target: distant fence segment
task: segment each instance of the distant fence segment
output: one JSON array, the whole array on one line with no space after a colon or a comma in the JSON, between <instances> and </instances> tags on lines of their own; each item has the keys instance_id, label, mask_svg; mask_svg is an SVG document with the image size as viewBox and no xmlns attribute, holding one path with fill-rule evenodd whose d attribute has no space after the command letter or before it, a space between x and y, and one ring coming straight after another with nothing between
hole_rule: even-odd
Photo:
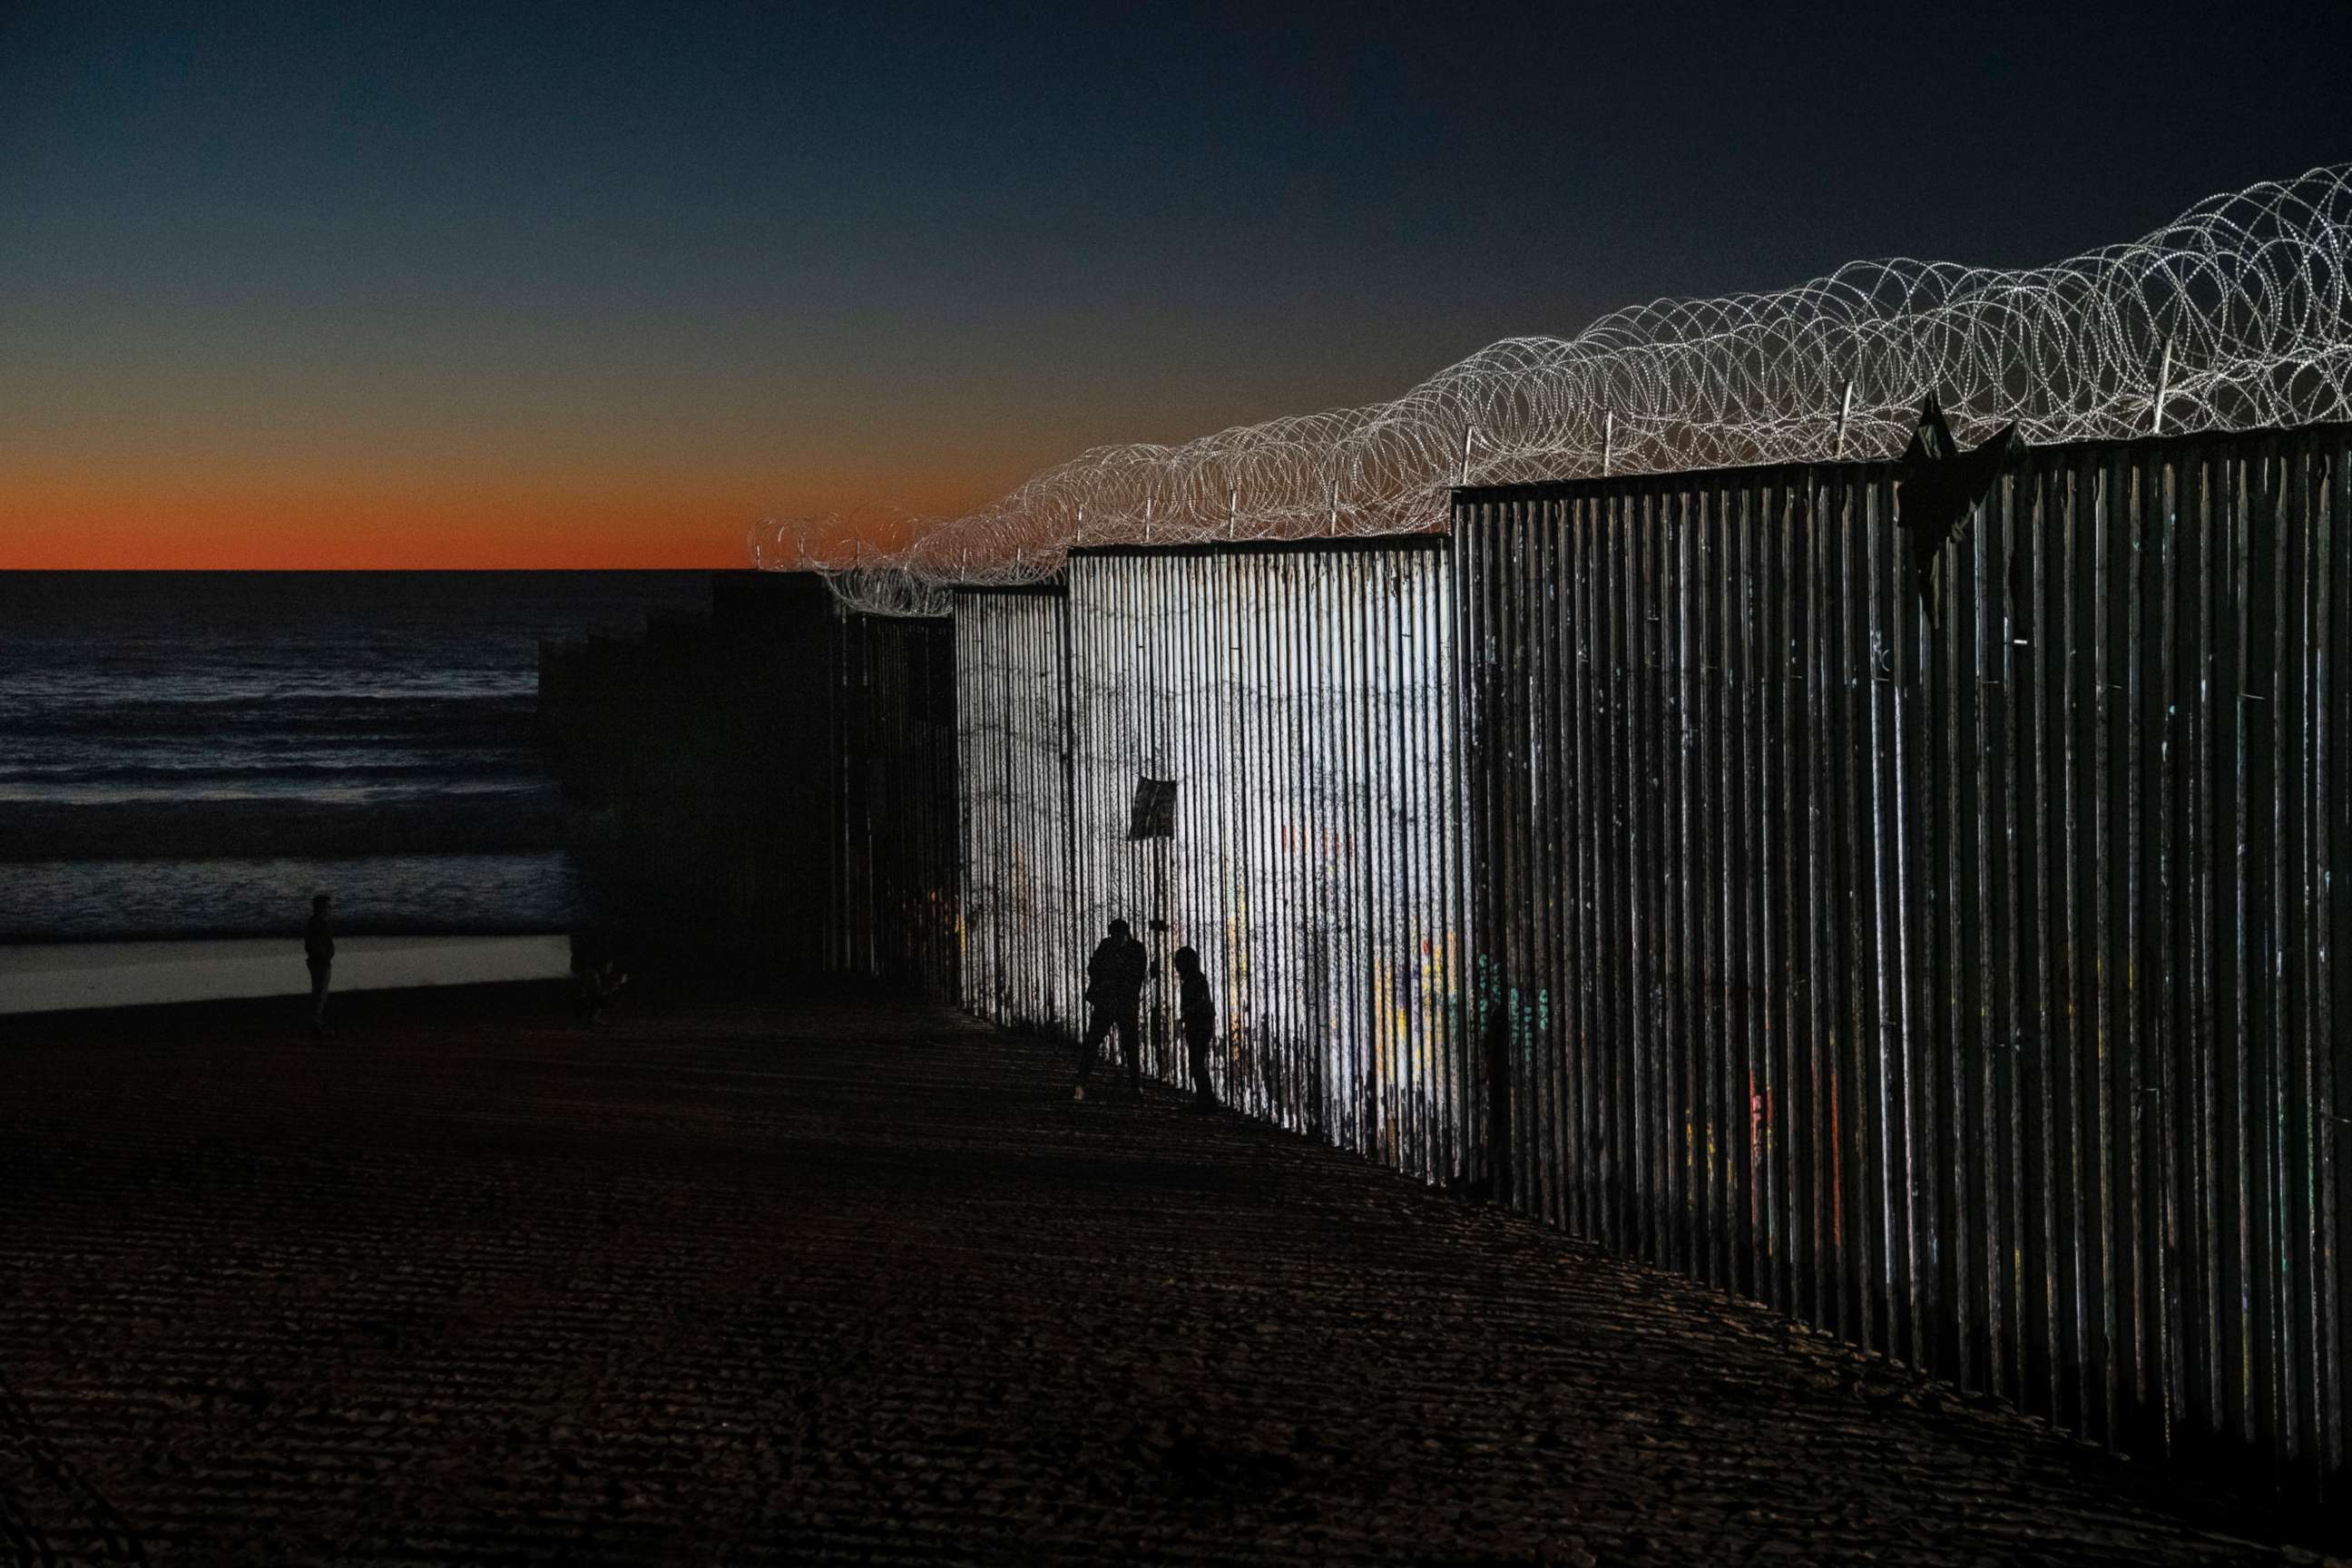
<instances>
[{"instance_id":1,"label":"distant fence segment","mask_svg":"<svg viewBox=\"0 0 2352 1568\"><path fill-rule=\"evenodd\" d=\"M2236 1459L2303 1500L2344 1496L2352 1202L2352 768L2343 752L2352 643L2352 442L2331 429L2055 447L2026 453L1917 581L1888 464L1803 466L1457 491L1454 511L1475 1004L1493 1072L1497 1182L1513 1205L2134 1451Z\"/></svg>"},{"instance_id":2,"label":"distant fence segment","mask_svg":"<svg viewBox=\"0 0 2352 1568\"><path fill-rule=\"evenodd\" d=\"M822 976L853 946L838 924L845 709L837 659L842 612L815 574L714 574L710 616L655 617L640 635L541 644L538 716L576 814L572 848L598 893L585 918L583 958L747 983L761 975Z\"/></svg>"},{"instance_id":3,"label":"distant fence segment","mask_svg":"<svg viewBox=\"0 0 2352 1568\"><path fill-rule=\"evenodd\" d=\"M833 620L832 707L837 785L832 793L830 909L824 924L831 973L905 985L949 997L958 996L959 933L955 639L948 618L884 618L843 612Z\"/></svg>"}]
</instances>

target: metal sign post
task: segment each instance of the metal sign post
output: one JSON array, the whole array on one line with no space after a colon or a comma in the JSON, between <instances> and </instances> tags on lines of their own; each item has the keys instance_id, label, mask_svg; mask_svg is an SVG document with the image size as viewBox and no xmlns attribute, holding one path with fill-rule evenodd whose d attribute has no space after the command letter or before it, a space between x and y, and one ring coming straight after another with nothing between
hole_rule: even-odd
<instances>
[{"instance_id":1,"label":"metal sign post","mask_svg":"<svg viewBox=\"0 0 2352 1568\"><path fill-rule=\"evenodd\" d=\"M1143 776L1139 780L1130 813L1129 841L1151 840L1150 946L1155 983L1148 1037L1153 1053L1159 1052L1167 1035L1165 972L1169 960L1167 939L1170 927L1167 918L1168 846L1173 836L1177 782Z\"/></svg>"}]
</instances>

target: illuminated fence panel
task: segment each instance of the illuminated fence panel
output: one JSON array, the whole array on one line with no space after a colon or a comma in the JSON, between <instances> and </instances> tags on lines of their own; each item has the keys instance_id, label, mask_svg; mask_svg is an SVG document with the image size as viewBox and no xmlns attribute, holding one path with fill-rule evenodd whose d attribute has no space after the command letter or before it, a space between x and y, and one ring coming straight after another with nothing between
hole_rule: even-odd
<instances>
[{"instance_id":1,"label":"illuminated fence panel","mask_svg":"<svg viewBox=\"0 0 2352 1568\"><path fill-rule=\"evenodd\" d=\"M954 639L950 621L836 613L833 626L834 740L838 777L829 827L833 865L826 938L828 968L834 973L957 995L957 870Z\"/></svg>"},{"instance_id":2,"label":"illuminated fence panel","mask_svg":"<svg viewBox=\"0 0 2352 1568\"><path fill-rule=\"evenodd\" d=\"M2231 1468L2303 1504L2345 1501L2352 1089L2352 772L2343 753L2352 627L2351 440L2332 429L2040 448L2019 458L1916 590L1889 465L1806 466L1461 490L1454 507L1471 829L1470 916L1504 1196L1577 1233L1740 1292L2116 1447Z\"/></svg>"},{"instance_id":3,"label":"illuminated fence panel","mask_svg":"<svg viewBox=\"0 0 2352 1568\"><path fill-rule=\"evenodd\" d=\"M1072 876L1069 796L1067 621L1065 595L1056 588L962 593L955 598L958 682L959 803L963 845L961 979L966 1009L1000 1025L1074 1033L1082 1027L1086 935L1077 923L1083 910Z\"/></svg>"},{"instance_id":4,"label":"illuminated fence panel","mask_svg":"<svg viewBox=\"0 0 2352 1568\"><path fill-rule=\"evenodd\" d=\"M1469 1169L1463 1137L1469 1089L1460 1015L1460 811L1455 788L1450 579L1442 539L1373 543L1074 552L1068 580L1072 817L1079 944L1090 948L1112 917L1126 917L1150 946L1163 977L1146 994L1147 1071L1180 1084L1190 1073L1177 1036L1171 952L1187 943L1200 951L1220 1009L1213 1081L1227 1103L1428 1177L1456 1177ZM1130 807L1141 776L1177 782L1174 837L1130 841Z\"/></svg>"}]
</instances>

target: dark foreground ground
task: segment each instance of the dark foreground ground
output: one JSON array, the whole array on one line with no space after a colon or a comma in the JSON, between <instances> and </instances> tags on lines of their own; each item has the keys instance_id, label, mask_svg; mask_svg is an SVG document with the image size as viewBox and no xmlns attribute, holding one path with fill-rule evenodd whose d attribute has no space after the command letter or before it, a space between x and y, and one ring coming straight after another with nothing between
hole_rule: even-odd
<instances>
[{"instance_id":1,"label":"dark foreground ground","mask_svg":"<svg viewBox=\"0 0 2352 1568\"><path fill-rule=\"evenodd\" d=\"M788 1007L680 1005L579 1030L541 994L353 1002L343 1033L320 1046L278 1025L283 1005L0 1030L0 1540L30 1562L705 1564L803 1562L2225 1563L2272 1555L2164 1512L2122 1465L1995 1411L1965 1407L1755 1310L1236 1118L1190 1116L1172 1093L1072 1106L1063 1055L935 1011L831 1001Z\"/></svg>"}]
</instances>

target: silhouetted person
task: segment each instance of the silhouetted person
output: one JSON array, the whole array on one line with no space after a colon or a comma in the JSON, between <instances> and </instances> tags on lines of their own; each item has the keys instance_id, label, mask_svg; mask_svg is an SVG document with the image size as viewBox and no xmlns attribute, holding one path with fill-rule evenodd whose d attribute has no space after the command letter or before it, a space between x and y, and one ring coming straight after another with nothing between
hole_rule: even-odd
<instances>
[{"instance_id":1,"label":"silhouetted person","mask_svg":"<svg viewBox=\"0 0 2352 1568\"><path fill-rule=\"evenodd\" d=\"M325 1013L335 947L330 923L331 896L322 892L314 897L304 939L306 959L311 982L312 1011L311 1028L313 1033L326 1032Z\"/></svg>"},{"instance_id":2,"label":"silhouetted person","mask_svg":"<svg viewBox=\"0 0 2352 1568\"><path fill-rule=\"evenodd\" d=\"M600 963L576 971L575 1006L583 1022L591 1026L600 1022L604 1008L628 982L629 976L619 966L616 961L608 958Z\"/></svg>"},{"instance_id":3,"label":"silhouetted person","mask_svg":"<svg viewBox=\"0 0 2352 1568\"><path fill-rule=\"evenodd\" d=\"M1087 999L1092 1013L1084 1041L1075 1099L1083 1101L1098 1047L1114 1028L1118 1031L1132 1091L1140 1092L1139 1016L1140 992L1150 968L1143 944L1134 939L1125 920L1114 920L1088 961Z\"/></svg>"},{"instance_id":4,"label":"silhouetted person","mask_svg":"<svg viewBox=\"0 0 2352 1568\"><path fill-rule=\"evenodd\" d=\"M1186 1042L1197 1109L1213 1110L1217 1105L1209 1073L1209 1054L1215 1026L1215 1011L1213 997L1196 950L1187 944L1173 954L1172 963L1180 977L1180 1010L1181 1027Z\"/></svg>"}]
</instances>

